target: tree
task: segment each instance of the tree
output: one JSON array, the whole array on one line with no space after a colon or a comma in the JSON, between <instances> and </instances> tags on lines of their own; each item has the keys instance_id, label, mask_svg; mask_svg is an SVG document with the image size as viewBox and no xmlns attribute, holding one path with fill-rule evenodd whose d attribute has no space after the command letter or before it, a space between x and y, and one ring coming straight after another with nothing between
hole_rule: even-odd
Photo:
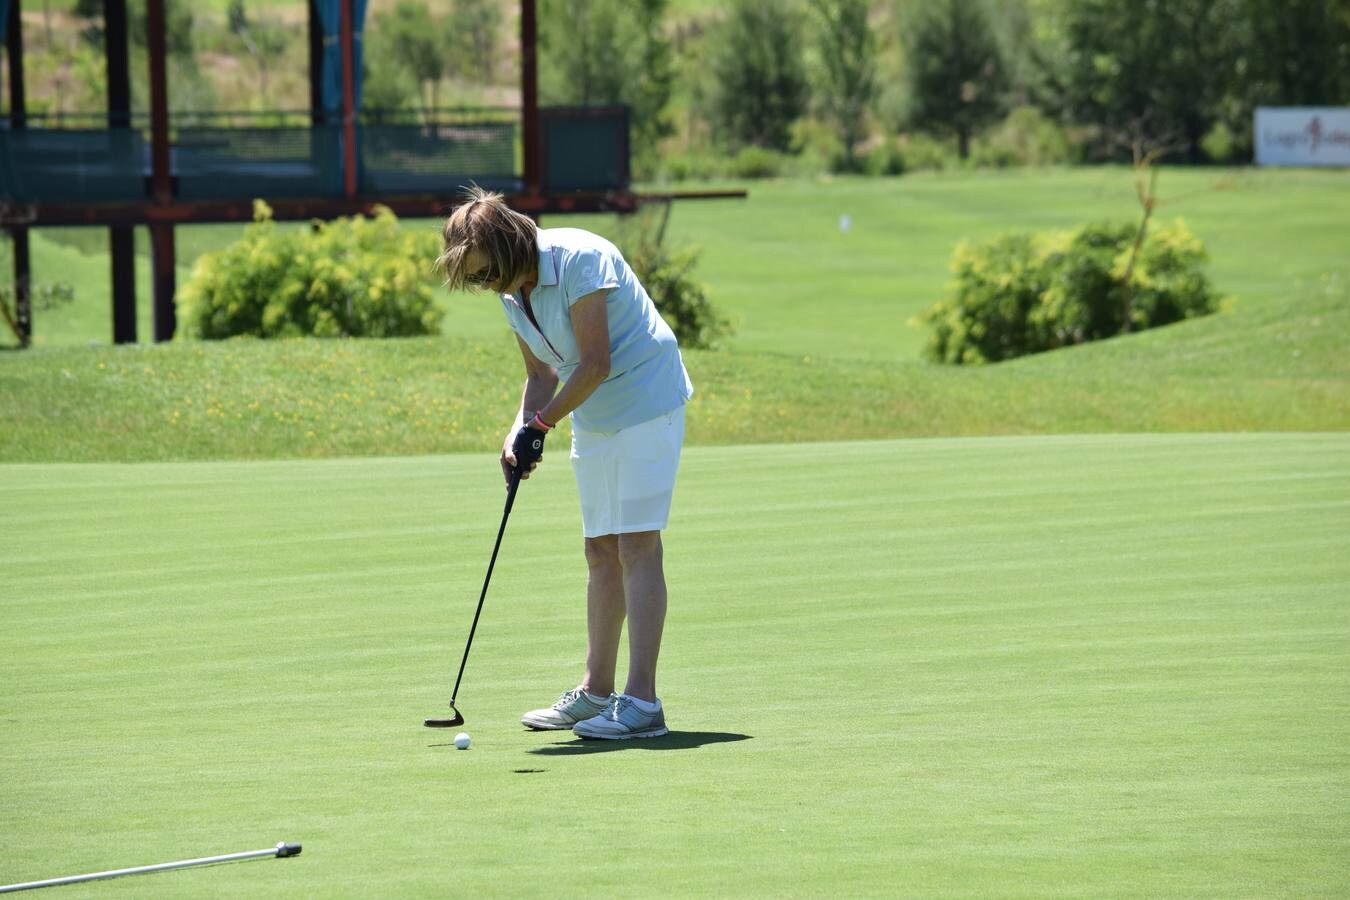
<instances>
[{"instance_id":1,"label":"tree","mask_svg":"<svg viewBox=\"0 0 1350 900\"><path fill-rule=\"evenodd\" d=\"M269 106L269 76L272 64L283 55L289 43L284 29L278 23L248 18L244 5L244 0L231 0L227 10L227 25L230 32L239 38L257 67L259 75L259 96L263 107Z\"/></svg>"},{"instance_id":2,"label":"tree","mask_svg":"<svg viewBox=\"0 0 1350 900\"><path fill-rule=\"evenodd\" d=\"M380 18L375 30L382 33L390 53L386 64L401 64L418 83L424 110L428 115L438 106L439 85L447 70L451 53L446 30L432 19L424 3L414 0L400 0L391 11Z\"/></svg>"},{"instance_id":3,"label":"tree","mask_svg":"<svg viewBox=\"0 0 1350 900\"><path fill-rule=\"evenodd\" d=\"M877 60L876 41L868 22L869 0L810 0L818 21L817 42L820 66L817 88L817 99L827 118L833 121L843 146L845 168L851 171L858 169L857 146L866 136L870 107L877 94L876 68Z\"/></svg>"},{"instance_id":4,"label":"tree","mask_svg":"<svg viewBox=\"0 0 1350 900\"><path fill-rule=\"evenodd\" d=\"M907 64L913 95L913 118L927 130L937 129L953 131L957 137L959 155L963 160L969 156L970 138L977 129L997 119L1004 111L1006 84L1006 66L985 5L971 0L930 0L921 7L906 29Z\"/></svg>"},{"instance_id":5,"label":"tree","mask_svg":"<svg viewBox=\"0 0 1350 900\"><path fill-rule=\"evenodd\" d=\"M712 68L717 80L712 107L719 131L734 145L752 144L782 151L789 149L791 124L807 110L808 86L802 52L802 22L796 11L781 0L736 0L712 50Z\"/></svg>"},{"instance_id":6,"label":"tree","mask_svg":"<svg viewBox=\"0 0 1350 900\"><path fill-rule=\"evenodd\" d=\"M201 6L186 0L164 0L166 62L167 76L174 108L189 110L215 110L214 88L198 63L194 36L197 32L195 12ZM128 38L132 61L133 110L148 107L148 84L135 76L147 71L142 61L148 51L148 11L146 2L128 3Z\"/></svg>"},{"instance_id":7,"label":"tree","mask_svg":"<svg viewBox=\"0 0 1350 900\"><path fill-rule=\"evenodd\" d=\"M1333 0L1246 0L1246 18L1252 34L1247 45L1250 59L1246 68L1250 90L1249 98L1253 104L1315 105L1340 105L1350 101L1350 4Z\"/></svg>"},{"instance_id":8,"label":"tree","mask_svg":"<svg viewBox=\"0 0 1350 900\"><path fill-rule=\"evenodd\" d=\"M389 49L390 43L378 30L367 31L366 48L362 61L363 71L362 103L365 114L375 120L383 120L386 115L408 110L415 110L420 104L421 87L410 71L396 59Z\"/></svg>"},{"instance_id":9,"label":"tree","mask_svg":"<svg viewBox=\"0 0 1350 900\"><path fill-rule=\"evenodd\" d=\"M636 31L634 38L636 44L639 75L631 102L637 120L635 130L639 142L638 167L641 172L655 168L660 140L674 133L674 126L668 111L675 80L675 63L673 47L664 27L668 0L630 0Z\"/></svg>"},{"instance_id":10,"label":"tree","mask_svg":"<svg viewBox=\"0 0 1350 900\"><path fill-rule=\"evenodd\" d=\"M1217 124L1225 127L1239 145L1250 144L1253 108L1258 105L1340 105L1350 101L1350 4L1342 0L1143 0L1131 5L1105 0L1019 0L1037 8L1035 53L1049 49L1054 59L1040 59L1046 92L1037 99L1054 113L1100 129L1105 147L1121 147L1137 139L1160 144L1179 144L1189 160L1201 160L1203 139ZM1060 3L1062 15L1052 15Z\"/></svg>"},{"instance_id":11,"label":"tree","mask_svg":"<svg viewBox=\"0 0 1350 900\"><path fill-rule=\"evenodd\" d=\"M667 109L673 89L674 67L672 47L663 27L667 0L543 0L539 14L540 96L544 103L588 105L629 105L635 166L640 175L655 168L658 141L674 132Z\"/></svg>"},{"instance_id":12,"label":"tree","mask_svg":"<svg viewBox=\"0 0 1350 900\"><path fill-rule=\"evenodd\" d=\"M1193 162L1201 159L1201 140L1218 118L1234 84L1240 84L1246 48L1240 45L1245 0L1142 0L1124 5L1112 0L1073 0L1066 9L1066 35L1069 47L1066 107L1079 121L1100 126L1110 140L1125 136L1157 143L1181 142Z\"/></svg>"},{"instance_id":13,"label":"tree","mask_svg":"<svg viewBox=\"0 0 1350 900\"><path fill-rule=\"evenodd\" d=\"M1054 113L1063 76L1067 46L1063 33L1063 10L1067 0L986 0L984 10L999 46L1007 81L1006 102L1009 107L1035 106Z\"/></svg>"},{"instance_id":14,"label":"tree","mask_svg":"<svg viewBox=\"0 0 1350 900\"><path fill-rule=\"evenodd\" d=\"M457 73L471 78L476 77L487 83L493 83L499 36L502 19L501 5L490 0L457 0L448 19L454 58L451 65Z\"/></svg>"},{"instance_id":15,"label":"tree","mask_svg":"<svg viewBox=\"0 0 1350 900\"><path fill-rule=\"evenodd\" d=\"M165 0L165 42L166 52L170 59L195 67L194 24L193 4L180 0ZM148 47L148 13L144 4L128 4L128 36L133 45L142 48Z\"/></svg>"}]
</instances>

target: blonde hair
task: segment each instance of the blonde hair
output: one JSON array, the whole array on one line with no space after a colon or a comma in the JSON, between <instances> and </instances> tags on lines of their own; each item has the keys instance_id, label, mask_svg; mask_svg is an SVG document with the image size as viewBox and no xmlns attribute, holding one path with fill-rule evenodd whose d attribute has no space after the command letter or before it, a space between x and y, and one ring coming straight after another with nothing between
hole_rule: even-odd
<instances>
[{"instance_id":1,"label":"blonde hair","mask_svg":"<svg viewBox=\"0 0 1350 900\"><path fill-rule=\"evenodd\" d=\"M472 185L464 191L465 202L454 210L444 224L442 232L444 247L434 266L444 275L446 287L451 291L483 287L470 281L471 272L467 271L468 257L475 250L482 252L488 259L489 271L500 285L508 285L537 267L538 250L536 225L529 217L511 210L502 195Z\"/></svg>"}]
</instances>

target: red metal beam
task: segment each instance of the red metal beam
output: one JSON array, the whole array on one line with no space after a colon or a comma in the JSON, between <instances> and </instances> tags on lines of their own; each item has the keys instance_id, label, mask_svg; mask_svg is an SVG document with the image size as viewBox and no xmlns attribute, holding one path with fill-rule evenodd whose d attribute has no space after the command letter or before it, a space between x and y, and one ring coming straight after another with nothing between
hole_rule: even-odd
<instances>
[{"instance_id":1,"label":"red metal beam","mask_svg":"<svg viewBox=\"0 0 1350 900\"><path fill-rule=\"evenodd\" d=\"M174 227L172 223L156 223L149 227L152 247L153 315L154 341L167 341L172 339L176 330L176 308L175 304L176 278L175 260L176 256Z\"/></svg>"},{"instance_id":2,"label":"red metal beam","mask_svg":"<svg viewBox=\"0 0 1350 900\"><path fill-rule=\"evenodd\" d=\"M9 89L11 128L21 128L26 126L26 99L24 79L24 51L21 12L21 0L11 0L6 39L10 81Z\"/></svg>"},{"instance_id":3,"label":"red metal beam","mask_svg":"<svg viewBox=\"0 0 1350 900\"><path fill-rule=\"evenodd\" d=\"M160 205L125 204L113 205L14 205L0 209L0 226L139 225L169 223L250 222L253 217L252 200L181 202ZM456 194L385 198L350 198L276 199L268 201L278 221L302 221L352 215L371 215L377 206L386 206L402 217L433 218L446 215L463 200ZM533 214L634 211L641 203L678 200L743 199L748 195L744 190L715 190L636 193L625 191L568 194L555 196L523 193L507 195L506 200L514 209Z\"/></svg>"},{"instance_id":4,"label":"red metal beam","mask_svg":"<svg viewBox=\"0 0 1350 900\"><path fill-rule=\"evenodd\" d=\"M27 347L31 340L31 255L28 228L21 226L10 229L13 251L14 321L21 347ZM12 0L7 26L6 45L9 65L10 127L17 129L26 128L26 99L24 77L24 54L21 9L21 0Z\"/></svg>"},{"instance_id":5,"label":"red metal beam","mask_svg":"<svg viewBox=\"0 0 1350 900\"><path fill-rule=\"evenodd\" d=\"M104 31L107 83L107 100L108 122L110 128L130 128L131 92L128 40L127 0L104 0Z\"/></svg>"},{"instance_id":6,"label":"red metal beam","mask_svg":"<svg viewBox=\"0 0 1350 900\"><path fill-rule=\"evenodd\" d=\"M150 212L174 203L171 168L166 61L165 0L147 0L147 36L149 64L151 123L152 195L155 204L144 210ZM171 340L175 329L176 315L174 301L175 282L174 261L174 237L172 224L157 223L151 226L154 335L156 341Z\"/></svg>"},{"instance_id":7,"label":"red metal beam","mask_svg":"<svg viewBox=\"0 0 1350 900\"><path fill-rule=\"evenodd\" d=\"M635 196L639 203L652 202L665 202L677 200L724 199L744 199L748 197L748 191L739 189L659 192L642 193Z\"/></svg>"},{"instance_id":8,"label":"red metal beam","mask_svg":"<svg viewBox=\"0 0 1350 900\"><path fill-rule=\"evenodd\" d=\"M135 251L133 225L109 226L110 271L112 291L112 331L114 343L135 343L137 339Z\"/></svg>"},{"instance_id":9,"label":"red metal beam","mask_svg":"<svg viewBox=\"0 0 1350 900\"><path fill-rule=\"evenodd\" d=\"M147 40L148 44L151 129L152 192L155 203L168 204L173 201L170 162L168 101L166 71L165 0L147 0Z\"/></svg>"},{"instance_id":10,"label":"red metal beam","mask_svg":"<svg viewBox=\"0 0 1350 900\"><path fill-rule=\"evenodd\" d=\"M0 226L115 225L176 224L253 221L252 199L233 201L178 201L167 204L70 205L64 206L43 204L13 205L0 209ZM462 202L462 196L456 194L391 198L351 198L269 199L275 219L283 221L301 221L359 214L371 215L377 205L387 206L399 216L435 218L445 215ZM575 212L632 212L637 208L638 196L626 191L582 193L557 196L524 193L507 195L507 202L515 209L532 214Z\"/></svg>"},{"instance_id":11,"label":"red metal beam","mask_svg":"<svg viewBox=\"0 0 1350 900\"><path fill-rule=\"evenodd\" d=\"M521 72L523 171L525 194L540 194L542 178L539 110L537 84L537 29L536 0L521 0Z\"/></svg>"},{"instance_id":12,"label":"red metal beam","mask_svg":"<svg viewBox=\"0 0 1350 900\"><path fill-rule=\"evenodd\" d=\"M322 124L325 118L323 107L322 80L323 33L316 6L316 0L307 0L308 67L310 86L310 100L311 120L313 124Z\"/></svg>"},{"instance_id":13,"label":"red metal beam","mask_svg":"<svg viewBox=\"0 0 1350 900\"><path fill-rule=\"evenodd\" d=\"M357 168L354 87L354 42L351 0L340 0L340 36L342 63L343 156L344 160L344 193L347 198L355 197L357 190Z\"/></svg>"},{"instance_id":14,"label":"red metal beam","mask_svg":"<svg viewBox=\"0 0 1350 900\"><path fill-rule=\"evenodd\" d=\"M32 329L31 286L31 256L28 227L16 227L10 229L13 245L13 263L15 298L14 321L21 347L26 347L31 343Z\"/></svg>"},{"instance_id":15,"label":"red metal beam","mask_svg":"<svg viewBox=\"0 0 1350 900\"><path fill-rule=\"evenodd\" d=\"M110 129L130 129L131 93L127 0L104 0L104 33L107 80L107 99L108 125ZM114 343L135 343L137 339L135 255L133 226L109 226L110 277L111 281L112 330Z\"/></svg>"}]
</instances>

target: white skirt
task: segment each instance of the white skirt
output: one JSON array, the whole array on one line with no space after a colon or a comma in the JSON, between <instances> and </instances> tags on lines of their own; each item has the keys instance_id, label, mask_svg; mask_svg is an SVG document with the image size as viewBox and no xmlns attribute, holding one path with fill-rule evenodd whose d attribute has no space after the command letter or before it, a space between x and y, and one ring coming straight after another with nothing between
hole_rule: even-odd
<instances>
[{"instance_id":1,"label":"white skirt","mask_svg":"<svg viewBox=\"0 0 1350 900\"><path fill-rule=\"evenodd\" d=\"M667 524L684 433L684 408L682 404L674 411L616 432L590 432L573 426L571 460L579 490L584 536L590 538L614 534L664 530Z\"/></svg>"}]
</instances>

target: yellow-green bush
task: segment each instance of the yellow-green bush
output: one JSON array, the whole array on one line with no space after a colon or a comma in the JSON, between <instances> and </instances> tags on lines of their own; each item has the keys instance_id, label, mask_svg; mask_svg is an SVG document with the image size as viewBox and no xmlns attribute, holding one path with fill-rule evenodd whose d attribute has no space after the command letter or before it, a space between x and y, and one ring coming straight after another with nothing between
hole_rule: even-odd
<instances>
[{"instance_id":1,"label":"yellow-green bush","mask_svg":"<svg viewBox=\"0 0 1350 900\"><path fill-rule=\"evenodd\" d=\"M959 243L950 262L954 277L946 297L923 312L918 320L933 327L924 352L934 361L961 364L995 362L1037 352L1114 336L1125 330L1141 330L1216 311L1219 299L1201 268L1208 257L1201 241L1179 221L1149 232L1130 268L1130 260L1137 229L1133 224L1092 223L1072 231L1009 235L984 244Z\"/></svg>"},{"instance_id":2,"label":"yellow-green bush","mask_svg":"<svg viewBox=\"0 0 1350 900\"><path fill-rule=\"evenodd\" d=\"M624 223L617 241L625 258L636 274L662 316L670 326L682 346L689 349L706 349L714 347L733 331L730 322L717 311L708 296L706 287L693 274L702 250L690 244L672 249L664 243L664 226L660 216L650 207Z\"/></svg>"},{"instance_id":3,"label":"yellow-green bush","mask_svg":"<svg viewBox=\"0 0 1350 900\"><path fill-rule=\"evenodd\" d=\"M220 251L200 257L182 294L182 315L187 336L215 340L237 336L395 337L439 333L443 312L434 305L430 266L439 251L435 233L417 234L401 231L396 215L381 206L372 218L357 216L315 223L311 229L279 233L267 204L255 200L255 219L239 241Z\"/></svg>"}]
</instances>

